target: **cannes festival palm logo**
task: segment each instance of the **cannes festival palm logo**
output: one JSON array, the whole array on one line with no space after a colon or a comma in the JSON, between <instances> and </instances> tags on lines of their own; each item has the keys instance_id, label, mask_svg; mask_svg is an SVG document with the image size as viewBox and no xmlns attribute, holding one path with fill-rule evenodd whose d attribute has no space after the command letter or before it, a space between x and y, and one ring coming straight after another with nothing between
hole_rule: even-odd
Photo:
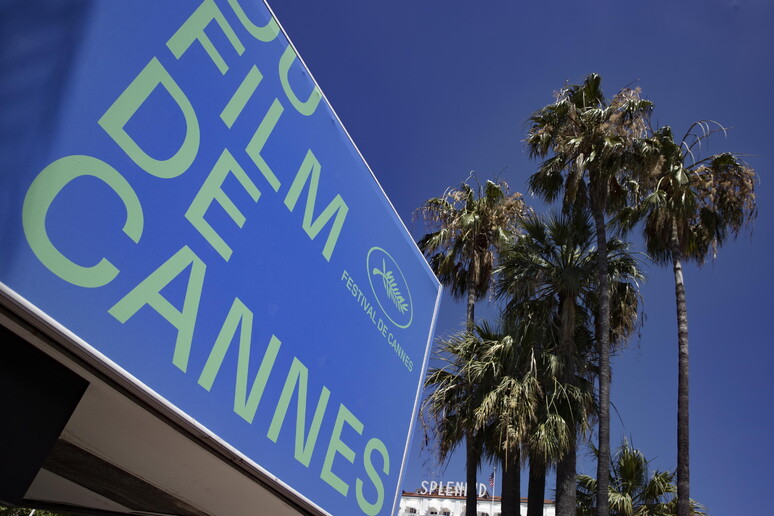
<instances>
[{"instance_id":1,"label":"cannes festival palm logo","mask_svg":"<svg viewBox=\"0 0 774 516\"><path fill-rule=\"evenodd\" d=\"M408 309L408 304L406 303L398 285L397 285L393 271L389 270L386 265L384 258L382 261L382 269L374 267L371 274L381 276L387 297L392 301L400 313L405 313Z\"/></svg>"},{"instance_id":2,"label":"cannes festival palm logo","mask_svg":"<svg viewBox=\"0 0 774 516\"><path fill-rule=\"evenodd\" d=\"M413 308L410 291L405 278L400 268L390 254L380 247L374 247L368 252L367 263L370 284L374 295L380 307L390 321L398 327L406 328L411 324L413 317Z\"/></svg>"}]
</instances>

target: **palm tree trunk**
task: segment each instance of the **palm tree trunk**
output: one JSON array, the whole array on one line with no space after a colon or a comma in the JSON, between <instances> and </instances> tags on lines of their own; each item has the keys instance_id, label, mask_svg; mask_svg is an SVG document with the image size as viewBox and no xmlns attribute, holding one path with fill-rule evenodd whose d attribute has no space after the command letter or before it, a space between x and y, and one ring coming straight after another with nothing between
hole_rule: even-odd
<instances>
[{"instance_id":1,"label":"palm tree trunk","mask_svg":"<svg viewBox=\"0 0 774 516\"><path fill-rule=\"evenodd\" d=\"M518 449L515 451L509 451L503 461L502 488L502 499L501 497L502 516L520 516L520 454Z\"/></svg>"},{"instance_id":2,"label":"palm tree trunk","mask_svg":"<svg viewBox=\"0 0 774 516\"><path fill-rule=\"evenodd\" d=\"M606 202L604 193L599 192L600 188L592 188L592 194L597 189L597 196L592 195L592 209L596 232L599 312L598 316L599 326L599 333L597 337L599 357L599 405L598 453L597 476L596 516L609 516L609 503L608 496L610 453L610 369L609 344L610 322L610 293L608 271L606 234L604 210Z\"/></svg>"},{"instance_id":3,"label":"palm tree trunk","mask_svg":"<svg viewBox=\"0 0 774 516\"><path fill-rule=\"evenodd\" d=\"M528 505L527 516L543 516L544 512L544 503L546 475L545 467L538 466L530 459L528 491Z\"/></svg>"},{"instance_id":4,"label":"palm tree trunk","mask_svg":"<svg viewBox=\"0 0 774 516\"><path fill-rule=\"evenodd\" d=\"M570 516L575 514L576 504L576 445L575 438L576 422L571 414L565 414L565 419L571 435L568 452L557 462L556 483L556 516ZM561 321L562 362L561 382L566 385L575 385L575 343L574 339L575 321L575 299L560 297Z\"/></svg>"},{"instance_id":5,"label":"palm tree trunk","mask_svg":"<svg viewBox=\"0 0 774 516\"><path fill-rule=\"evenodd\" d=\"M576 458L577 454L575 441L570 442L570 448L561 460L557 463L556 478L556 516L574 516L576 512Z\"/></svg>"},{"instance_id":6,"label":"palm tree trunk","mask_svg":"<svg viewBox=\"0 0 774 516\"><path fill-rule=\"evenodd\" d=\"M475 302L475 292L472 285L469 284L468 289L467 311L466 315L467 331L472 333L474 326L475 320L474 316Z\"/></svg>"},{"instance_id":7,"label":"palm tree trunk","mask_svg":"<svg viewBox=\"0 0 774 516\"><path fill-rule=\"evenodd\" d=\"M689 516L691 511L690 507L689 456L689 363L687 305L677 230L677 226L673 222L671 243L675 286L677 320L678 326L678 395L677 430L677 516Z\"/></svg>"},{"instance_id":8,"label":"palm tree trunk","mask_svg":"<svg viewBox=\"0 0 774 516\"><path fill-rule=\"evenodd\" d=\"M469 431L466 437L466 450L467 454L466 461L466 480L467 484L466 499L466 516L477 516L477 489L476 476L480 458L480 451L477 443L472 431ZM472 271L468 271L467 292L468 292L467 309L467 331L472 333L474 328L475 289L474 288Z\"/></svg>"},{"instance_id":9,"label":"palm tree trunk","mask_svg":"<svg viewBox=\"0 0 774 516\"><path fill-rule=\"evenodd\" d=\"M474 438L469 433L466 437L466 480L467 484L466 495L466 505L465 516L477 516L477 492L476 475L480 457L480 453Z\"/></svg>"}]
</instances>

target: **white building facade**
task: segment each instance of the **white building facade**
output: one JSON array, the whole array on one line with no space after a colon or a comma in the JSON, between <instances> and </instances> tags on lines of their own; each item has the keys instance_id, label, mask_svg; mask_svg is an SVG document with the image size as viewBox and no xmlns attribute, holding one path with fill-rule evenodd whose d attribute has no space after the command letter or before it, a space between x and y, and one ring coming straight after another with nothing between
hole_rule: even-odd
<instances>
[{"instance_id":1,"label":"white building facade","mask_svg":"<svg viewBox=\"0 0 774 516\"><path fill-rule=\"evenodd\" d=\"M401 498L398 516L464 516L466 505L464 495L446 494L442 491L420 492L404 492ZM501 497L478 496L477 516L501 516ZM543 516L555 516L555 505L553 501L545 500L544 505ZM527 516L527 499L522 497L521 502L520 515Z\"/></svg>"}]
</instances>

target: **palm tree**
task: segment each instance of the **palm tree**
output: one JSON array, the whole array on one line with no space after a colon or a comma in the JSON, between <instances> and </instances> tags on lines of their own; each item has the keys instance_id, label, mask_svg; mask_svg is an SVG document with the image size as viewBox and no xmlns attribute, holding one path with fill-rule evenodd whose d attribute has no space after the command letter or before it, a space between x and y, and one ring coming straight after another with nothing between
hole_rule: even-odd
<instances>
[{"instance_id":1,"label":"palm tree","mask_svg":"<svg viewBox=\"0 0 774 516\"><path fill-rule=\"evenodd\" d=\"M429 370L425 385L433 389L421 406L420 413L426 428L432 428L440 460L445 461L463 438L475 444L479 453L476 457L468 457L468 467L478 468L482 451L503 464L503 516L515 516L519 514L520 499L519 495L520 447L528 427L532 424L540 386L536 378L531 350L520 347L513 338L484 322L475 326L473 333L463 331L440 341L434 356L442 365ZM474 502L466 501L466 514L476 514L475 489L469 484L468 495L473 494Z\"/></svg>"},{"instance_id":2,"label":"palm tree","mask_svg":"<svg viewBox=\"0 0 774 516\"><path fill-rule=\"evenodd\" d=\"M715 154L698 160L695 152L712 133L726 130L718 124L714 131L708 121L694 123L679 143L675 141L670 127L663 127L642 142L641 152L646 157L642 185L648 191L640 206L625 212L622 220L629 225L640 217L645 216L644 235L648 252L657 264L672 264L674 276L678 333L677 493L678 516L688 516L690 510L689 455L689 366L687 306L682 263L692 260L700 265L724 243L729 236L735 237L755 219L757 213L755 199L755 171L735 155L728 153Z\"/></svg>"},{"instance_id":3,"label":"palm tree","mask_svg":"<svg viewBox=\"0 0 774 516\"><path fill-rule=\"evenodd\" d=\"M590 334L582 327L585 323L580 321L575 333L575 343L579 351L571 361L578 363L578 370L569 382L564 380L566 359L559 354L558 337L560 324L553 318L542 323L542 332L546 337L537 357L540 381L543 395L540 400L536 422L530 430L527 442L529 458L529 469L528 516L542 516L544 508L545 478L549 467L556 466L557 490L557 514L568 514L566 507L568 499L574 500L574 493L569 496L562 488L564 479L575 479L575 450L578 433L584 433L595 410L591 370L592 364L583 360L584 353L593 342ZM532 326L538 326L539 317L532 320Z\"/></svg>"},{"instance_id":4,"label":"palm tree","mask_svg":"<svg viewBox=\"0 0 774 516\"><path fill-rule=\"evenodd\" d=\"M499 298L509 298L504 312L507 318L514 318L533 338L533 345L540 348L537 354L546 365L542 377L545 395L541 421L532 435L530 448L531 466L557 462L557 514L562 516L575 513L576 433L585 428L593 405L593 397L587 388L590 375L590 346L593 342L588 327L598 304L596 294L596 270L597 258L592 222L587 216L577 212L569 216L553 214L546 218L538 216L527 217L520 224L521 234L501 253L501 262L496 270L499 276L496 292ZM638 297L631 297L632 283L643 277L626 243L616 238L608 242L609 283L613 286L614 325L610 340L617 341L629 334L636 319Z\"/></svg>"},{"instance_id":5,"label":"palm tree","mask_svg":"<svg viewBox=\"0 0 774 516\"><path fill-rule=\"evenodd\" d=\"M558 94L555 102L542 108L531 116L527 144L532 157L547 158L529 180L531 190L549 201L554 201L562 191L564 207L590 206L595 226L597 253L597 284L599 304L598 322L599 380L599 446L601 458L598 464L598 476L604 493L610 452L609 438L610 368L609 362L610 294L607 255L606 214L617 212L628 203L628 189L632 184L630 170L635 156L634 141L645 133L647 118L653 106L650 102L640 98L639 90L623 89L607 103L600 87L601 77L591 73L582 84L565 87ZM597 506L599 516L608 516L607 498L600 495Z\"/></svg>"},{"instance_id":6,"label":"palm tree","mask_svg":"<svg viewBox=\"0 0 774 516\"><path fill-rule=\"evenodd\" d=\"M475 318L474 312L475 302L485 296L489 290L497 249L506 243L513 233L515 221L528 210L519 193L509 194L507 183L487 181L484 186L476 181L476 189L464 182L457 188L450 188L441 197L429 199L419 210L431 230L418 243L419 248L429 259L430 265L443 285L448 286L454 298L467 297L466 327L469 334L473 333ZM466 480L468 486L476 486L476 471L480 460L481 448L476 445L473 432L468 427L465 431L466 443ZM475 516L476 504L476 493L474 488L469 488L466 497L466 515ZM474 386L468 383L465 387L470 393ZM466 381L463 374L461 380Z\"/></svg>"},{"instance_id":7,"label":"palm tree","mask_svg":"<svg viewBox=\"0 0 774 516\"><path fill-rule=\"evenodd\" d=\"M513 349L519 350L521 367L511 368L516 371L521 371L521 381L514 381L517 385L509 389L506 382L504 390L518 392L516 386L533 394L529 398L530 404L520 409L522 419L512 418L520 423L511 427L519 429L521 446L529 461L528 516L542 516L546 471L567 451L575 437L575 429L567 422L572 420L569 414L575 414L579 420L586 421L586 411L594 411L593 389L585 378L576 378L573 385L564 384L561 379L562 361L557 353L559 332L555 314L543 299L530 299L517 306L513 305L505 313L504 324L513 343ZM584 348L587 334L578 338L580 350ZM518 485L519 476L511 474L512 482ZM504 470L503 481L504 488L508 483ZM518 500L518 493L514 493L513 498Z\"/></svg>"},{"instance_id":8,"label":"palm tree","mask_svg":"<svg viewBox=\"0 0 774 516\"><path fill-rule=\"evenodd\" d=\"M568 423L569 418L563 417L563 411L554 400L563 400L562 389L566 387L561 381L561 359L556 353L556 332L554 321L546 321L544 311L540 311L538 302L535 307L524 307L519 311L528 312L535 308L534 317L519 322L522 338L529 342L535 355L541 389L535 424L530 428L526 443L529 465L528 499L527 516L542 516L544 512L544 502L546 478L548 471L566 451L574 439L575 433ZM582 391L591 399L588 403L582 399L575 403L578 407L593 406L592 390Z\"/></svg>"},{"instance_id":9,"label":"palm tree","mask_svg":"<svg viewBox=\"0 0 774 516\"><path fill-rule=\"evenodd\" d=\"M533 311L530 318L520 318L544 329L542 337L545 352L555 351L555 370L544 377L548 393L556 395L574 386L578 369L576 347L577 307L583 294L594 288L595 268L595 256L591 226L588 220L553 215L547 219L537 216L526 219L521 224L523 234L504 250L497 271L499 275L497 294L499 298L508 297L505 313L513 317L526 308ZM574 417L576 413L571 404L561 403L566 409L560 414L559 425L550 427L559 432L554 435L541 433L543 439L558 440L558 455L546 457L547 461L557 461L557 514L563 516L574 510L575 474L575 430L581 422ZM546 341L557 343L545 349ZM549 418L553 415L547 410L544 417ZM551 400L553 408L560 405ZM533 459L541 454L533 453ZM554 326L556 331L549 333Z\"/></svg>"},{"instance_id":10,"label":"palm tree","mask_svg":"<svg viewBox=\"0 0 774 516\"><path fill-rule=\"evenodd\" d=\"M430 232L418 241L419 248L429 259L430 265L443 285L449 287L452 296L457 299L467 297L467 330L473 332L475 302L485 297L489 290L497 250L506 243L514 232L516 221L528 211L520 193L510 194L506 183L487 181L485 185L477 184L476 189L464 182L457 188L450 188L440 197L430 199L418 210L430 228Z\"/></svg>"},{"instance_id":11,"label":"palm tree","mask_svg":"<svg viewBox=\"0 0 774 516\"><path fill-rule=\"evenodd\" d=\"M542 394L534 351L524 340L496 329L485 322L476 326L476 333L481 342L483 352L477 360L469 362L467 366L483 392L480 405L476 409L476 417L480 426L486 426L489 455L502 463L502 516L518 516L520 512L520 488L521 448L535 422L537 405Z\"/></svg>"},{"instance_id":12,"label":"palm tree","mask_svg":"<svg viewBox=\"0 0 774 516\"><path fill-rule=\"evenodd\" d=\"M425 381L425 388L432 390L420 406L420 419L423 423L426 433L426 442L430 440L429 433L437 450L440 462L445 462L464 438L466 445L466 476L468 488L466 494L466 516L476 516L477 498L476 487L476 471L480 463L483 434L476 418L475 411L480 405L482 392L470 371L469 364L475 361L482 353L482 343L472 332L462 331L444 339L439 339L433 358L442 365L429 369Z\"/></svg>"},{"instance_id":13,"label":"palm tree","mask_svg":"<svg viewBox=\"0 0 774 516\"><path fill-rule=\"evenodd\" d=\"M674 484L674 473L667 471L649 471L649 462L642 452L630 446L625 439L611 461L608 496L611 516L677 516L677 506L674 494L677 490ZM597 483L594 478L584 475L578 475L578 501L577 516L592 516L597 490ZM695 516L706 515L706 509L697 502L690 500L689 515Z\"/></svg>"}]
</instances>

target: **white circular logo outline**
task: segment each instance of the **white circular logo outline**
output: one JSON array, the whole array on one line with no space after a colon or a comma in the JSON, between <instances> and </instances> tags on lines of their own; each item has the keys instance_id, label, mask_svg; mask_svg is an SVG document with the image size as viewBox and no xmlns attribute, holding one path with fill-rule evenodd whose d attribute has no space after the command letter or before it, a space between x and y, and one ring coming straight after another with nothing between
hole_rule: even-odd
<instances>
[{"instance_id":1,"label":"white circular logo outline","mask_svg":"<svg viewBox=\"0 0 774 516\"><path fill-rule=\"evenodd\" d=\"M413 301L409 285L400 267L395 259L384 249L375 245L368 251L366 264L369 282L373 294L382 311L385 315L393 324L399 328L406 329L412 324L414 312L413 305ZM395 321L390 315L388 311L384 308L374 287L372 277L372 271L370 263L371 254L376 250L380 251L383 253L390 259L399 273L405 287L408 298L410 312L410 316L407 324L402 325Z\"/></svg>"}]
</instances>

